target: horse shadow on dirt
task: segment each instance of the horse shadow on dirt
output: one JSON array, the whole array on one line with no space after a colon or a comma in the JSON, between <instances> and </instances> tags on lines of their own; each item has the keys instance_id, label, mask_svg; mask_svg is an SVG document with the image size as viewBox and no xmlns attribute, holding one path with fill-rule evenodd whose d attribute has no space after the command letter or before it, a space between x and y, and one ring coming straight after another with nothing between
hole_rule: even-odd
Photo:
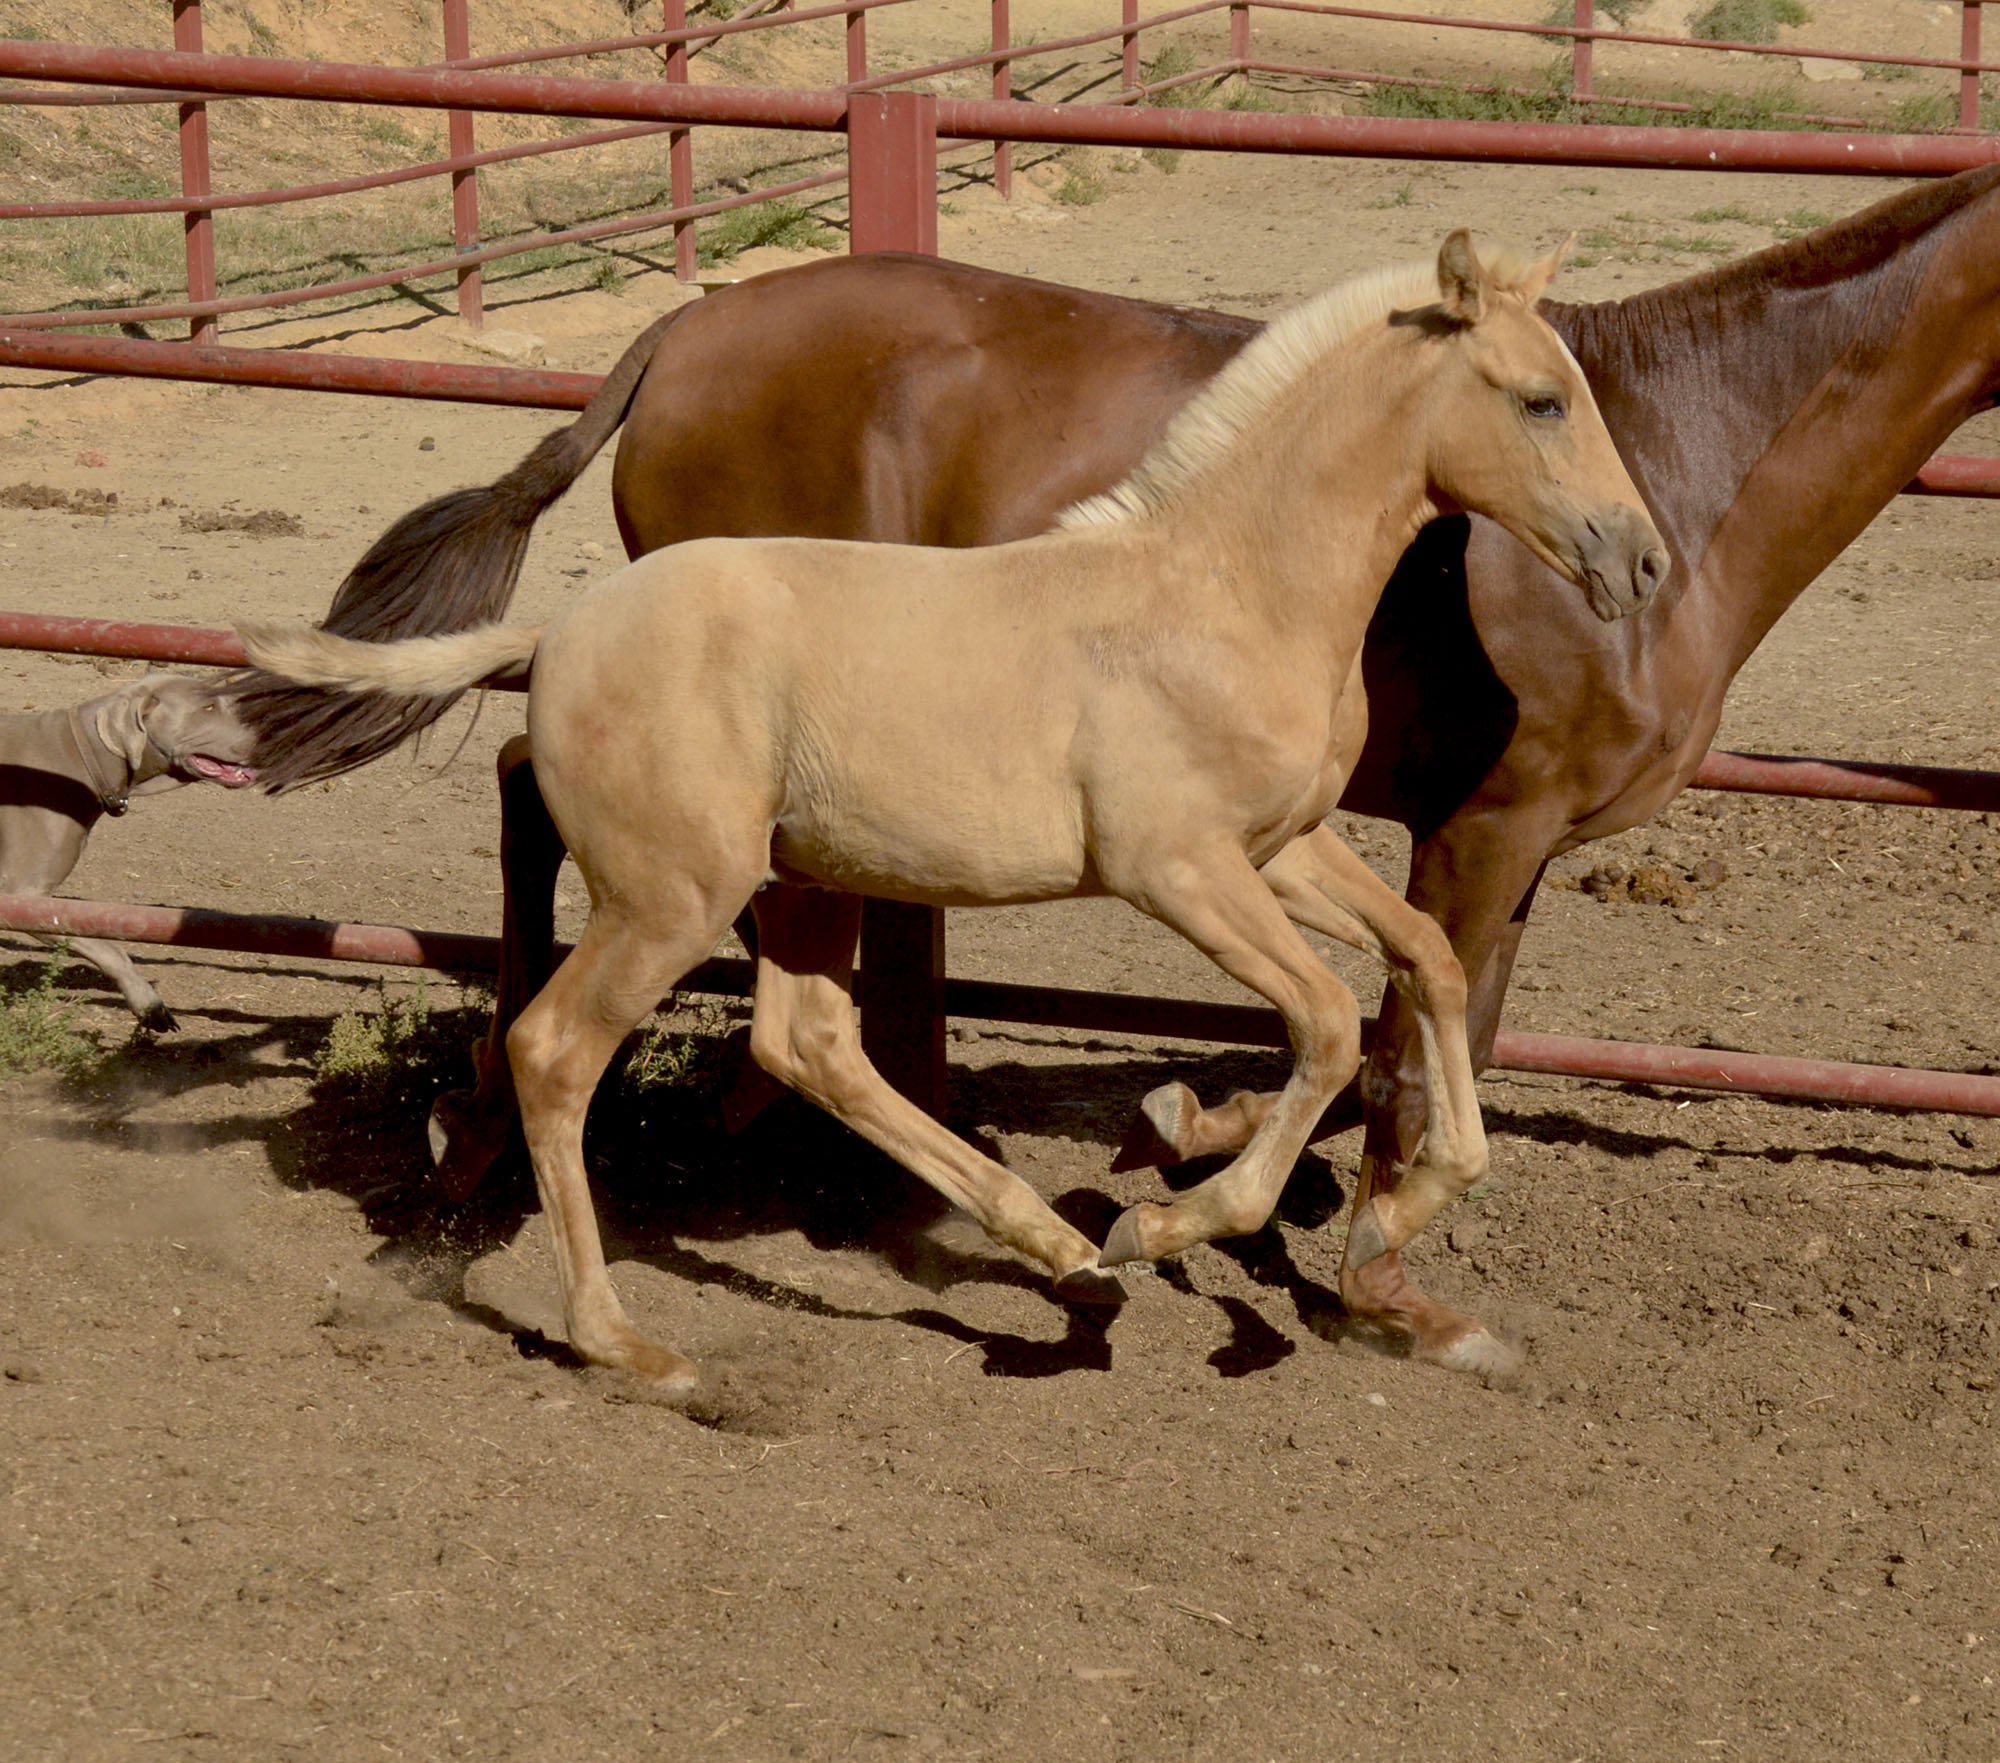
<instances>
[{"instance_id":1,"label":"horse shadow on dirt","mask_svg":"<svg viewBox=\"0 0 2000 1763\"><path fill-rule=\"evenodd\" d=\"M976 1327L939 1304L918 1302L889 1311L852 1309L731 1263L726 1245L793 1231L815 1250L869 1254L915 1291L940 1298L957 1285L1011 1285L1055 1302L1041 1273L962 1229L939 1229L955 1212L928 1186L806 1102L784 1097L736 1135L723 1130L719 1097L729 1074L717 1055L682 1084L643 1088L626 1075L607 1078L593 1107L585 1147L608 1254L694 1285L718 1285L763 1305L836 1319L907 1324L982 1350L990 1376L1043 1376L1110 1368L1112 1312L1068 1307L1058 1340ZM372 1258L410 1291L510 1337L524 1355L577 1363L567 1346L467 1295L467 1269L513 1241L538 1205L519 1145L467 1203L449 1203L435 1186L423 1126L438 1091L467 1084L484 1017L476 1007L431 1011L395 1062L350 1083L321 1077L331 1033L326 1018L204 1011L205 1039L137 1036L95 1076L68 1088L81 1116L59 1129L83 1139L113 1132L133 1152L256 1143L284 1185L342 1194L384 1241ZM1059 1064L1003 1057L952 1071L952 1124L963 1136L1005 1163L1011 1135L1063 1140L1111 1153L1122 1143L1141 1096L1176 1076L1210 1099L1283 1081L1285 1055L1262 1051L1166 1052L1095 1043ZM1392 1346L1351 1325L1336 1292L1298 1267L1278 1229L1213 1245L1254 1283L1286 1301L1307 1333ZM1056 1212L1097 1241L1132 1200L1194 1186L1223 1164L1212 1157L1169 1170L1108 1173L1048 1197ZM1585 1143L1625 1159L1700 1147L1682 1135L1606 1129L1559 1108L1520 1112L1488 1107L1489 1130L1543 1143ZM1159 1273L1179 1290L1218 1306L1232 1332L1210 1361L1223 1376L1255 1375L1293 1353L1297 1343L1241 1297L1198 1292L1185 1270L1169 1262ZM248 1109L159 1124L129 1118L138 1107L197 1091L247 1086L275 1076L313 1082L306 1105L282 1117ZM1352 1141L1335 1139L1301 1157L1279 1206L1278 1221L1307 1231L1323 1228L1346 1203L1335 1169L1352 1163ZM1898 1168L1935 1167L1881 1150L1834 1146L1794 1156ZM13 974L0 974L6 991L25 989Z\"/></svg>"},{"instance_id":2,"label":"horse shadow on dirt","mask_svg":"<svg viewBox=\"0 0 2000 1763\"><path fill-rule=\"evenodd\" d=\"M1042 1273L964 1228L943 1228L957 1213L938 1193L815 1107L793 1097L779 1098L736 1134L725 1131L720 1102L731 1072L721 1044L679 1083L649 1087L635 1081L630 1062L601 1085L586 1127L585 1154L608 1259L637 1262L693 1286L715 1286L772 1308L837 1320L902 1323L981 1350L987 1375L1028 1378L1111 1367L1113 1309L1059 1304ZM274 1171L287 1185L340 1192L384 1241L372 1258L412 1291L510 1337L524 1355L578 1364L568 1347L468 1294L465 1275L475 1262L510 1243L538 1206L519 1141L468 1201L452 1205L435 1188L423 1127L435 1091L471 1079L469 1062L455 1064L476 1039L475 1021L433 1020L437 1041L412 1062L425 1076L362 1088L321 1081L306 1106L266 1140ZM1007 1061L953 1072L952 1121L962 1136L1005 1163L1007 1135L1022 1133L1115 1149L1141 1096L1171 1072L1214 1092L1277 1081L1284 1067L1269 1054L1222 1053L1167 1063L1142 1055L1055 1066ZM731 1262L727 1245L793 1232L815 1251L871 1256L914 1291L941 1299L956 1286L1012 1286L1048 1301L1064 1319L1057 1340L980 1326L926 1301L886 1310L853 1308ZM1263 1284L1285 1287L1307 1325L1329 1333L1340 1319L1339 1298L1298 1272L1275 1230L1221 1247ZM1097 1240L1138 1193L1189 1187L1221 1166L1221 1158L1132 1177L1137 1189L1125 1197L1088 1183L1048 1197L1056 1212ZM1231 1321L1231 1341L1213 1357L1225 1375L1248 1375L1282 1359L1294 1345L1239 1299L1210 1297ZM1325 1223L1344 1201L1326 1158L1308 1153L1288 1189L1279 1217L1307 1228ZM1165 1277L1199 1297L1176 1268Z\"/></svg>"}]
</instances>

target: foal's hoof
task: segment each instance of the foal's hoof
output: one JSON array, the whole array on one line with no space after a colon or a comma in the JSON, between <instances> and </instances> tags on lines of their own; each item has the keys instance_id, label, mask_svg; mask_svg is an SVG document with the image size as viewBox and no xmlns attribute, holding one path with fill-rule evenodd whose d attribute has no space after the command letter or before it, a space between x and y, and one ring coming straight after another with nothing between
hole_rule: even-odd
<instances>
[{"instance_id":1,"label":"foal's hoof","mask_svg":"<svg viewBox=\"0 0 2000 1763\"><path fill-rule=\"evenodd\" d=\"M1119 1279L1099 1266L1087 1266L1071 1270L1054 1281L1055 1296L1063 1303L1110 1307L1121 1305L1127 1300L1127 1291Z\"/></svg>"},{"instance_id":2,"label":"foal's hoof","mask_svg":"<svg viewBox=\"0 0 2000 1763\"><path fill-rule=\"evenodd\" d=\"M476 1114L465 1105L473 1092L451 1092L439 1095L427 1120L427 1136L438 1185L447 1198L457 1203L466 1200L476 1191L499 1155L505 1141L504 1131L497 1136L484 1129Z\"/></svg>"},{"instance_id":3,"label":"foal's hoof","mask_svg":"<svg viewBox=\"0 0 2000 1763\"><path fill-rule=\"evenodd\" d=\"M156 1035L173 1033L180 1027L176 1019L164 1002L156 1001L138 1016L138 1026L149 1033Z\"/></svg>"},{"instance_id":4,"label":"foal's hoof","mask_svg":"<svg viewBox=\"0 0 2000 1763\"><path fill-rule=\"evenodd\" d=\"M1503 1342L1481 1327L1451 1343L1439 1352L1421 1354L1446 1369L1475 1376L1488 1386L1505 1386L1518 1375L1524 1365L1524 1356L1520 1350Z\"/></svg>"},{"instance_id":5,"label":"foal's hoof","mask_svg":"<svg viewBox=\"0 0 2000 1763\"><path fill-rule=\"evenodd\" d=\"M1196 1094L1184 1083L1172 1082L1149 1093L1142 1101L1138 1112L1110 1166L1114 1173L1139 1168L1172 1167L1186 1160L1182 1147L1190 1124L1202 1110Z\"/></svg>"},{"instance_id":6,"label":"foal's hoof","mask_svg":"<svg viewBox=\"0 0 2000 1763\"><path fill-rule=\"evenodd\" d=\"M670 1348L650 1342L641 1342L620 1355L620 1368L651 1395L668 1402L683 1402L696 1395L700 1384L699 1368L692 1360Z\"/></svg>"},{"instance_id":7,"label":"foal's hoof","mask_svg":"<svg viewBox=\"0 0 2000 1763\"><path fill-rule=\"evenodd\" d=\"M1107 1267L1133 1262L1151 1261L1157 1258L1150 1245L1151 1231L1148 1227L1163 1209L1151 1203L1143 1202L1125 1210L1114 1223L1099 1252L1099 1265Z\"/></svg>"}]
</instances>

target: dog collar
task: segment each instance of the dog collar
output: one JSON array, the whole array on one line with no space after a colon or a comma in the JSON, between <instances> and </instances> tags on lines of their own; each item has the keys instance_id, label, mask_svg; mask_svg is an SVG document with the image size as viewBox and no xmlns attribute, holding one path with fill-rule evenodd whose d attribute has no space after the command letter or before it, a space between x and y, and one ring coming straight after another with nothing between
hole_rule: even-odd
<instances>
[{"instance_id":1,"label":"dog collar","mask_svg":"<svg viewBox=\"0 0 2000 1763\"><path fill-rule=\"evenodd\" d=\"M85 778L107 813L115 817L124 815L129 809L130 776L108 782L100 768L101 747L86 737L77 706L72 705L68 710L67 726L84 771Z\"/></svg>"}]
</instances>

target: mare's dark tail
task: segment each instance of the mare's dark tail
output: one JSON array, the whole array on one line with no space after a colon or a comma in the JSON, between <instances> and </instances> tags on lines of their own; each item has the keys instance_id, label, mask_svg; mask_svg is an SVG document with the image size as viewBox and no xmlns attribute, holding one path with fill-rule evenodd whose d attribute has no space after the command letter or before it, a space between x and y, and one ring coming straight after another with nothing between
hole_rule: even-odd
<instances>
[{"instance_id":1,"label":"mare's dark tail","mask_svg":"<svg viewBox=\"0 0 2000 1763\"><path fill-rule=\"evenodd\" d=\"M501 619L513 596L534 523L577 479L623 421L640 379L668 328L686 306L657 320L631 344L573 424L546 436L517 466L491 485L448 493L406 514L381 535L341 584L321 630L371 642L454 633ZM265 786L274 792L345 773L386 754L437 720L463 692L427 696L355 695L289 684L253 668L234 677L235 709L255 735L253 761Z\"/></svg>"}]
</instances>

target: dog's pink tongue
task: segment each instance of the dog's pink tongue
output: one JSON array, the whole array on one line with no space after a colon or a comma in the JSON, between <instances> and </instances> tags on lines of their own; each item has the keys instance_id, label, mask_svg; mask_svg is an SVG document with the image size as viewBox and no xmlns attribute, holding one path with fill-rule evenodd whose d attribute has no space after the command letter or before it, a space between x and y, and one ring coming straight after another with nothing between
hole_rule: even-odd
<instances>
[{"instance_id":1,"label":"dog's pink tongue","mask_svg":"<svg viewBox=\"0 0 2000 1763\"><path fill-rule=\"evenodd\" d=\"M203 777L229 788L245 787L256 782L258 775L256 767L215 759L207 755L193 754L188 759L189 767Z\"/></svg>"}]
</instances>

